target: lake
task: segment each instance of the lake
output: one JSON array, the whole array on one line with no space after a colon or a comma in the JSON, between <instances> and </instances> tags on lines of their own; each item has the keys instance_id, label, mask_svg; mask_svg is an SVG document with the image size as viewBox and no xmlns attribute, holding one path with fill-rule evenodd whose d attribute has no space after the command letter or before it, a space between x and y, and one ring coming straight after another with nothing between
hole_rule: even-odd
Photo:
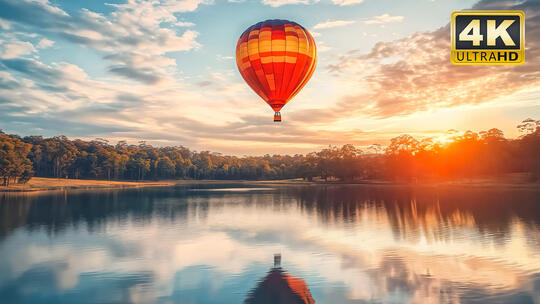
<instances>
[{"instance_id":1,"label":"lake","mask_svg":"<svg viewBox=\"0 0 540 304\"><path fill-rule=\"evenodd\" d=\"M0 303L383 303L540 303L540 189L512 189L447 186L440 188L399 186L337 185L292 186L255 184L219 184L124 190L72 191L37 194L0 194Z\"/></svg>"}]
</instances>

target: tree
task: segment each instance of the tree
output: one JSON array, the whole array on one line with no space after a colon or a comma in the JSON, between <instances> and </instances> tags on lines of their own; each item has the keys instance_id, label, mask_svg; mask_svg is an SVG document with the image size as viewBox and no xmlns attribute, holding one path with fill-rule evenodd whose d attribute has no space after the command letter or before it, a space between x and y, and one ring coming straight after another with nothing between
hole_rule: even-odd
<instances>
[{"instance_id":1,"label":"tree","mask_svg":"<svg viewBox=\"0 0 540 304\"><path fill-rule=\"evenodd\" d=\"M337 158L337 147L328 146L330 147L324 149L317 153L317 155L319 158L318 165L320 172L321 178L324 178L325 182L327 182L329 177L333 175L335 167L335 163Z\"/></svg>"},{"instance_id":2,"label":"tree","mask_svg":"<svg viewBox=\"0 0 540 304\"><path fill-rule=\"evenodd\" d=\"M525 119L518 127L522 132L527 132L520 139L518 148L516 150L517 157L520 161L521 169L528 172L532 181L540 180L540 120Z\"/></svg>"},{"instance_id":3,"label":"tree","mask_svg":"<svg viewBox=\"0 0 540 304\"><path fill-rule=\"evenodd\" d=\"M398 179L411 180L415 175L415 155L419 150L419 141L409 135L406 134L392 139L390 144L386 150L388 174L392 177Z\"/></svg>"},{"instance_id":4,"label":"tree","mask_svg":"<svg viewBox=\"0 0 540 304\"><path fill-rule=\"evenodd\" d=\"M534 120L530 118L524 120L516 127L518 128L520 132L528 134L536 132L538 132L538 131L540 127L540 120Z\"/></svg>"},{"instance_id":5,"label":"tree","mask_svg":"<svg viewBox=\"0 0 540 304\"><path fill-rule=\"evenodd\" d=\"M363 169L361 156L363 153L361 150L356 148L350 144L348 144L341 147L337 152L337 168L335 174L339 179L344 180L352 180L356 177L362 175Z\"/></svg>"},{"instance_id":6,"label":"tree","mask_svg":"<svg viewBox=\"0 0 540 304\"><path fill-rule=\"evenodd\" d=\"M16 137L11 137L3 133L0 133L0 177L4 186L8 186L13 182L26 183L33 175L32 163L27 157L32 147L30 144L25 143Z\"/></svg>"},{"instance_id":7,"label":"tree","mask_svg":"<svg viewBox=\"0 0 540 304\"><path fill-rule=\"evenodd\" d=\"M162 156L164 157L160 157L156 163L157 174L158 178L170 178L174 177L175 170L175 166L173 162L166 156Z\"/></svg>"}]
</instances>

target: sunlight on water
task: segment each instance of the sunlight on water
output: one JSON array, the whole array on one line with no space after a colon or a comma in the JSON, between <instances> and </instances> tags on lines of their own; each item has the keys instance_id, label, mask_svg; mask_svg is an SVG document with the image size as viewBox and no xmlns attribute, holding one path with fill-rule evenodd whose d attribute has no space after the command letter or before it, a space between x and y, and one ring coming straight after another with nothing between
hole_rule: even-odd
<instances>
[{"instance_id":1,"label":"sunlight on water","mask_svg":"<svg viewBox=\"0 0 540 304\"><path fill-rule=\"evenodd\" d=\"M222 188L202 189L190 189L190 191L203 191L222 192L237 192L256 191L265 191L276 190L273 188L259 188L253 187L251 188Z\"/></svg>"},{"instance_id":2,"label":"sunlight on water","mask_svg":"<svg viewBox=\"0 0 540 304\"><path fill-rule=\"evenodd\" d=\"M540 303L540 191L524 189L417 189L387 186L320 186L259 188L229 186L199 189L182 188L109 191L94 193L78 192L35 195L5 195L0 204L0 300L7 303L133 302L138 303L346 303ZM281 260L276 266L274 254L280 254Z\"/></svg>"}]
</instances>

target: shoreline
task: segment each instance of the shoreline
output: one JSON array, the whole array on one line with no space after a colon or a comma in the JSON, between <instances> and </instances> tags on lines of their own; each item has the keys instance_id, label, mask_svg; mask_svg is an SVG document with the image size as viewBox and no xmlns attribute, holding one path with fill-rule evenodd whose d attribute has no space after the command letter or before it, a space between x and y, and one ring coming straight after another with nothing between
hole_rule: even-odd
<instances>
[{"instance_id":1,"label":"shoreline","mask_svg":"<svg viewBox=\"0 0 540 304\"><path fill-rule=\"evenodd\" d=\"M91 190L114 189L124 189L150 187L171 186L172 184L168 182L150 182L146 181L142 182L118 181L88 180L69 179L47 178L34 177L27 183L22 185L18 184L12 185L8 187L0 186L0 193L22 193L63 190Z\"/></svg>"},{"instance_id":2,"label":"shoreline","mask_svg":"<svg viewBox=\"0 0 540 304\"><path fill-rule=\"evenodd\" d=\"M25 184L15 184L8 187L0 186L0 193L31 193L55 191L80 190L112 190L145 188L160 187L170 187L178 185L225 184L244 184L267 183L301 184L301 181L289 180L267 180L263 181L241 180L174 180L152 181L114 181L98 180L76 179L69 179L49 178L35 177Z\"/></svg>"},{"instance_id":3,"label":"shoreline","mask_svg":"<svg viewBox=\"0 0 540 304\"><path fill-rule=\"evenodd\" d=\"M175 180L153 181L114 181L92 180L66 179L48 178L34 177L27 184L21 185L13 185L8 187L0 186L0 193L30 193L54 191L81 190L106 190L129 189L160 187L170 187L178 185L226 184L256 184L289 186L300 185L340 186L355 185L380 186L434 187L457 187L461 186L474 187L486 187L491 188L496 187L513 188L540 189L540 182L531 182L517 181L514 179L495 179L493 178L440 181L415 182L396 182L379 180L361 181L331 181L325 182L321 180L313 181L307 181L300 179L274 180Z\"/></svg>"}]
</instances>

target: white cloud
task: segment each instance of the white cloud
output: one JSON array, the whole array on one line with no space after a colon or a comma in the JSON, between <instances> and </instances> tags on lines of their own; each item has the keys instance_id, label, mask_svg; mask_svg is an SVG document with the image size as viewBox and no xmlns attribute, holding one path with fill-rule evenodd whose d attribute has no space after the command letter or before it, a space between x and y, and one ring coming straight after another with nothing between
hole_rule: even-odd
<instances>
[{"instance_id":1,"label":"white cloud","mask_svg":"<svg viewBox=\"0 0 540 304\"><path fill-rule=\"evenodd\" d=\"M232 56L226 56L219 54L215 56L220 60L232 60L235 58Z\"/></svg>"},{"instance_id":2,"label":"white cloud","mask_svg":"<svg viewBox=\"0 0 540 304\"><path fill-rule=\"evenodd\" d=\"M319 2L319 0L262 0L262 2L264 5L268 5L274 7L278 7L283 5L294 4L310 4Z\"/></svg>"},{"instance_id":3,"label":"white cloud","mask_svg":"<svg viewBox=\"0 0 540 304\"><path fill-rule=\"evenodd\" d=\"M37 48L43 49L46 48L51 47L54 43L55 42L48 39L42 38L37 45Z\"/></svg>"},{"instance_id":4,"label":"white cloud","mask_svg":"<svg viewBox=\"0 0 540 304\"><path fill-rule=\"evenodd\" d=\"M189 22L180 21L174 24L177 26L182 27L191 27L195 26L195 23Z\"/></svg>"},{"instance_id":5,"label":"white cloud","mask_svg":"<svg viewBox=\"0 0 540 304\"><path fill-rule=\"evenodd\" d=\"M345 6L350 5L359 4L364 2L364 0L332 0L333 3L340 6Z\"/></svg>"},{"instance_id":6,"label":"white cloud","mask_svg":"<svg viewBox=\"0 0 540 304\"><path fill-rule=\"evenodd\" d=\"M312 28L315 29L323 29L346 26L354 23L356 22L352 20L345 21L347 20L336 20L334 21L328 21L321 23L317 24Z\"/></svg>"},{"instance_id":7,"label":"white cloud","mask_svg":"<svg viewBox=\"0 0 540 304\"><path fill-rule=\"evenodd\" d=\"M23 41L15 40L8 41L0 40L0 58L6 59L10 59L15 58L35 52L35 48L31 43Z\"/></svg>"},{"instance_id":8,"label":"white cloud","mask_svg":"<svg viewBox=\"0 0 540 304\"><path fill-rule=\"evenodd\" d=\"M167 10L174 13L183 12L190 12L194 11L202 4L213 4L213 0L166 0L163 5L165 8ZM129 1L133 1L135 0L131 0Z\"/></svg>"},{"instance_id":9,"label":"white cloud","mask_svg":"<svg viewBox=\"0 0 540 304\"><path fill-rule=\"evenodd\" d=\"M59 8L55 6L51 5L51 3L47 0L21 0L24 2L35 4L36 4L42 8L54 14L55 14L63 16L68 16L68 14L66 12Z\"/></svg>"},{"instance_id":10,"label":"white cloud","mask_svg":"<svg viewBox=\"0 0 540 304\"><path fill-rule=\"evenodd\" d=\"M399 22L403 21L404 17L402 16L392 16L388 14L382 14L384 15L376 16L375 16L368 20L364 21L365 24L381 24L388 23Z\"/></svg>"},{"instance_id":11,"label":"white cloud","mask_svg":"<svg viewBox=\"0 0 540 304\"><path fill-rule=\"evenodd\" d=\"M157 2L146 2L130 0L125 4L110 4L117 9L106 17L87 10L84 11L82 16L90 26L82 29L97 32L97 37L86 37L96 41L90 41L91 45L99 49L110 51L119 49L122 51L133 50L140 53L160 55L168 52L185 51L200 46L195 40L197 33L191 30L185 31L182 35L178 35L175 30L161 26L163 22L173 22L177 25L192 27L193 23L178 21L175 13L195 10L199 4L205 2L197 0L169 1L163 3ZM126 39L129 43L123 43Z\"/></svg>"},{"instance_id":12,"label":"white cloud","mask_svg":"<svg viewBox=\"0 0 540 304\"><path fill-rule=\"evenodd\" d=\"M215 80L222 81L226 81L226 76L221 73L217 72L213 72L209 74L209 77Z\"/></svg>"},{"instance_id":13,"label":"white cloud","mask_svg":"<svg viewBox=\"0 0 540 304\"><path fill-rule=\"evenodd\" d=\"M321 41L317 43L317 52L325 52L331 50L332 48L328 46L322 41Z\"/></svg>"},{"instance_id":14,"label":"white cloud","mask_svg":"<svg viewBox=\"0 0 540 304\"><path fill-rule=\"evenodd\" d=\"M3 19L0 18L0 28L4 30L9 30L11 28L11 24L7 21Z\"/></svg>"}]
</instances>

